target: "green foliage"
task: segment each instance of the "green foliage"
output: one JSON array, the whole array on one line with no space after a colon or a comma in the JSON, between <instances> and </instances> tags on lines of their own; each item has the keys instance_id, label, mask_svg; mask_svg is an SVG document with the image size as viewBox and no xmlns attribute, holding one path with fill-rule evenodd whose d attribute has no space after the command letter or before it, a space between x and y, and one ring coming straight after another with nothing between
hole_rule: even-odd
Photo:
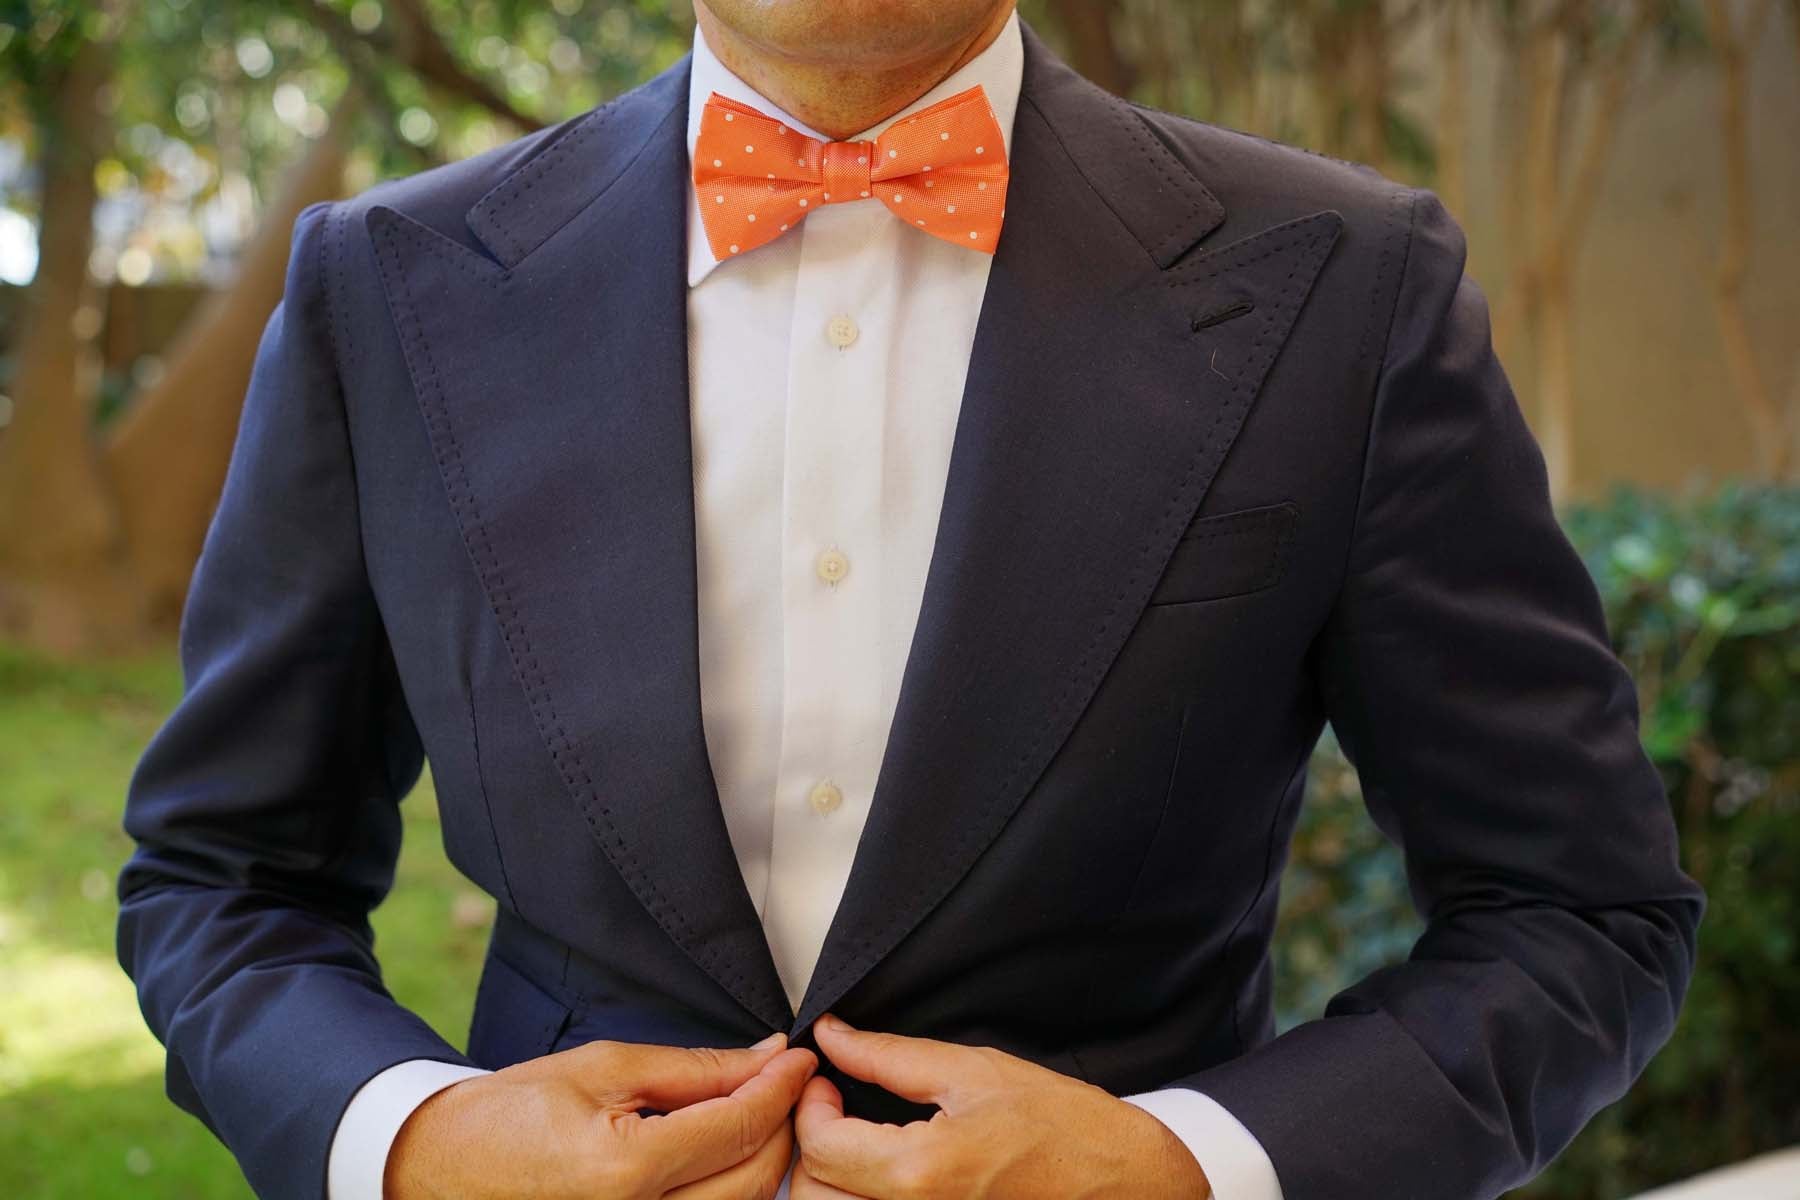
<instances>
[{"instance_id":1,"label":"green foliage","mask_svg":"<svg viewBox=\"0 0 1800 1200\"><path fill-rule=\"evenodd\" d=\"M1676 1035L1625 1099L1602 1113L1542 1179L1518 1194L1544 1200L1616 1197L1800 1140L1800 687L1800 489L1731 484L1709 494L1678 498L1625 489L1568 513L1564 524L1596 579L1616 648L1639 685L1643 743L1663 774L1681 833L1684 865L1710 893L1698 967ZM1402 959L1420 924L1408 902L1400 857L1362 814L1354 773L1327 739L1315 760L1309 795L1285 884L1277 956L1277 1004L1284 1026L1318 1013L1331 994L1376 966Z\"/></svg>"},{"instance_id":2,"label":"green foliage","mask_svg":"<svg viewBox=\"0 0 1800 1200\"><path fill-rule=\"evenodd\" d=\"M1274 945L1277 1024L1283 1030L1321 1013L1331 996L1381 966L1403 960L1423 926L1410 905L1403 863L1397 850L1385 840L1363 809L1357 776L1328 730L1310 764L1307 794L1290 860L1282 879L1280 927Z\"/></svg>"},{"instance_id":3,"label":"green foliage","mask_svg":"<svg viewBox=\"0 0 1800 1200\"><path fill-rule=\"evenodd\" d=\"M652 76L687 52L692 30L691 5L663 0L485 0L474 5L448 0L262 0L290 11L323 10L337 12L361 41L333 38L333 54L378 95L375 114L364 125L364 145L376 156L378 177L417 171L421 159L455 159L481 151L520 132L492 110L405 67L397 49L412 34L403 19L402 6L421 9L457 70L527 117L548 125L579 113Z\"/></svg>"},{"instance_id":4,"label":"green foliage","mask_svg":"<svg viewBox=\"0 0 1800 1200\"><path fill-rule=\"evenodd\" d=\"M42 96L54 82L82 41L92 36L103 18L93 5L76 0L0 0L0 79L12 80L23 86L23 95L34 100ZM31 115L42 117L41 107Z\"/></svg>"},{"instance_id":5,"label":"green foliage","mask_svg":"<svg viewBox=\"0 0 1800 1200\"><path fill-rule=\"evenodd\" d=\"M522 132L509 114L547 124L572 116L649 77L684 54L691 38L692 12L685 0L328 0L171 0L106 7L89 0L0 0L0 138L19 139L34 162L56 138L50 108L77 47L105 32L110 79L97 98L112 127L95 177L102 199L117 211L99 221L115 237L128 232L154 257L156 279L199 278L226 265L242 233L223 230L250 217L279 184L281 172L330 126L332 115L353 86L369 101L353 127L352 187L478 153ZM0 177L0 203L33 214L40 200L35 171Z\"/></svg>"},{"instance_id":6,"label":"green foliage","mask_svg":"<svg viewBox=\"0 0 1800 1200\"><path fill-rule=\"evenodd\" d=\"M114 879L131 846L118 824L131 767L181 688L172 653L88 667L54 664L0 645L0 966L0 1197L40 1200L78 1200L128 1196L138 1200L248 1200L249 1192L230 1157L201 1124L169 1104L162 1091L162 1054L138 1014L131 986L113 957ZM402 806L407 832L394 895L374 917L387 983L395 994L458 1045L465 1035L492 906L445 861L433 795L427 782Z\"/></svg>"}]
</instances>

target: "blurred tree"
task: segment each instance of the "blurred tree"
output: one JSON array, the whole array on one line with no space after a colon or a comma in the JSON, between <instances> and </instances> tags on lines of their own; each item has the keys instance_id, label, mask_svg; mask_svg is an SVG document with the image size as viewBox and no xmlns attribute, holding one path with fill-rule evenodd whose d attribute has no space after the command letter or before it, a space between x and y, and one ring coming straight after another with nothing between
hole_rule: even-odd
<instances>
[{"instance_id":1,"label":"blurred tree","mask_svg":"<svg viewBox=\"0 0 1800 1200\"><path fill-rule=\"evenodd\" d=\"M1424 169L1431 160L1430 139L1394 98L1393 47L1445 2L1388 3L1383 0L1108 0L1025 0L1021 10L1050 29L1075 68L1105 87L1148 103L1387 168Z\"/></svg>"},{"instance_id":2,"label":"blurred tree","mask_svg":"<svg viewBox=\"0 0 1800 1200\"><path fill-rule=\"evenodd\" d=\"M587 107L673 60L686 46L692 14L679 5L555 0L493 0L471 7L428 0L245 0L227 8L180 0L144 6L123 0L0 0L1 98L9 130L36 148L39 186L24 206L39 212L39 269L30 288L11 373L12 420L0 437L0 632L62 652L117 649L173 629L223 478L261 327L280 296L292 219L308 203L344 194L346 167L361 163L362 182L473 153ZM229 274L111 421L98 402L101 382L92 343L100 324L93 267L121 277L134 255L140 281L162 260L194 262L190 245L134 239L123 252L95 244L94 223L109 201L135 196L139 226L147 228L160 196L174 191L170 158L193 165L205 182L182 198L231 229Z\"/></svg>"},{"instance_id":3,"label":"blurred tree","mask_svg":"<svg viewBox=\"0 0 1800 1200\"><path fill-rule=\"evenodd\" d=\"M1774 0L1760 0L1751 9L1742 29L1727 0L1704 0L1708 35L1720 79L1720 127L1725 209L1714 296L1726 363L1752 432L1761 467L1768 479L1783 479L1789 472L1794 458L1794 419L1776 398L1760 366L1743 305L1743 285L1749 267L1754 219L1751 175L1748 49L1759 44L1774 7ZM1800 358L1796 358L1795 391L1800 396ZM1796 29L1800 31L1800 0L1795 0Z\"/></svg>"},{"instance_id":4,"label":"blurred tree","mask_svg":"<svg viewBox=\"0 0 1800 1200\"><path fill-rule=\"evenodd\" d=\"M92 357L88 265L92 243L97 168L110 134L99 100L112 74L114 49L123 25L120 4L57 3L20 15L34 19L4 45L6 76L23 81L33 119L40 127L41 213L38 265L18 337L12 382L13 416L0 448L0 618L33 640L54 644L84 643L117 628L134 626L142 614L117 556L121 530L90 435L90 396L96 371Z\"/></svg>"},{"instance_id":5,"label":"blurred tree","mask_svg":"<svg viewBox=\"0 0 1800 1200\"><path fill-rule=\"evenodd\" d=\"M1468 0L1445 0L1439 6L1437 40L1438 72L1438 97L1434 141L1437 170L1435 182L1437 191L1451 213L1460 219L1467 220L1469 191L1466 145L1468 135L1469 21L1471 4Z\"/></svg>"},{"instance_id":6,"label":"blurred tree","mask_svg":"<svg viewBox=\"0 0 1800 1200\"><path fill-rule=\"evenodd\" d=\"M115 645L172 626L221 480L259 328L279 294L291 216L308 202L491 147L527 129L577 113L672 62L689 44L692 12L684 0L242 0L225 7L194 0L0 0L0 130L35 147L35 187L0 200L39 216L40 266L11 362L12 427L0 436L0 632L65 649ZM1560 497L1572 470L1575 271L1618 130L1648 73L1713 44L1718 53L1727 209L1715 302L1731 375L1774 474L1791 468L1796 427L1752 349L1741 302L1750 220L1743 50L1778 0L1020 0L1022 10L1090 77L1137 100L1374 165L1405 181L1432 184L1460 214L1472 187L1499 188L1511 267L1498 293L1494 330L1532 413ZM98 375L90 345L102 311L90 273L100 283L210 274L220 287L165 357L124 383ZM1472 43L1499 48L1504 161L1474 180L1466 156ZM1421 44L1437 54L1435 107L1420 107L1415 67ZM98 244L81 214L104 225Z\"/></svg>"},{"instance_id":7,"label":"blurred tree","mask_svg":"<svg viewBox=\"0 0 1800 1200\"><path fill-rule=\"evenodd\" d=\"M120 497L119 518L126 563L150 628L167 628L175 623L224 477L263 324L282 295L292 222L305 205L340 194L352 125L363 98L354 86L341 94L326 129L288 170L241 253L235 274L191 317L166 355L156 380L142 388L104 438L102 464L113 495Z\"/></svg>"},{"instance_id":8,"label":"blurred tree","mask_svg":"<svg viewBox=\"0 0 1800 1200\"><path fill-rule=\"evenodd\" d=\"M1082 75L1115 94L1126 95L1133 90L1135 73L1120 51L1114 27L1122 8L1119 0L1051 0L1050 6L1063 30L1070 50L1070 62Z\"/></svg>"},{"instance_id":9,"label":"blurred tree","mask_svg":"<svg viewBox=\"0 0 1800 1200\"><path fill-rule=\"evenodd\" d=\"M1309 143L1334 156L1364 162L1391 173L1390 150L1393 144L1389 123L1396 115L1392 102L1391 54L1390 43L1401 22L1414 20L1426 9L1421 5L1407 5L1391 18L1382 0L1310 0L1292 7L1293 19L1303 26L1311 67L1315 138Z\"/></svg>"},{"instance_id":10,"label":"blurred tree","mask_svg":"<svg viewBox=\"0 0 1800 1200\"><path fill-rule=\"evenodd\" d=\"M1708 47L1709 15L1728 90L1736 78L1743 121L1742 67L1732 68L1729 12L1772 9L1775 0L1192 0L1107 0L1102 4L1023 0L1022 9L1051 31L1079 69L1140 101L1369 164L1405 181L1433 185L1453 211L1466 218L1470 186L1491 185L1507 196L1501 208L1510 268L1496 295L1495 336L1529 405L1558 497L1566 495L1573 470L1576 273L1620 127L1657 73L1691 62ZM1717 298L1725 353L1772 476L1789 471L1800 420L1784 411L1758 367L1739 300L1748 239L1749 167L1747 154L1728 159L1746 140L1725 130L1728 206ZM1502 82L1494 94L1504 156L1489 180L1472 181L1468 158L1471 43L1479 39L1498 51ZM1421 31L1430 32L1437 108L1423 121L1402 100L1398 49ZM1791 406L1800 410L1799 362ZM1799 27L1800 0L1788 1Z\"/></svg>"},{"instance_id":11,"label":"blurred tree","mask_svg":"<svg viewBox=\"0 0 1800 1200\"><path fill-rule=\"evenodd\" d=\"M470 72L458 61L435 26L423 0L387 0L396 19L394 37L374 42L375 55L401 63L414 72L419 78L441 89L446 95L466 100L507 120L524 132L541 127L542 122L521 112L499 89ZM311 10L316 20L355 27L323 0L313 0Z\"/></svg>"},{"instance_id":12,"label":"blurred tree","mask_svg":"<svg viewBox=\"0 0 1800 1200\"><path fill-rule=\"evenodd\" d=\"M1554 496L1566 496L1573 472L1574 273L1632 85L1644 62L1646 45L1660 28L1677 41L1687 19L1681 7L1658 0L1576 3L1565 0L1510 0L1490 7L1499 29L1507 67L1522 98L1521 121L1513 129L1505 178L1514 192L1507 208L1514 236L1513 272L1496 318L1495 340L1504 348L1517 346L1523 335L1534 368L1529 389L1535 404L1535 430L1542 446Z\"/></svg>"}]
</instances>

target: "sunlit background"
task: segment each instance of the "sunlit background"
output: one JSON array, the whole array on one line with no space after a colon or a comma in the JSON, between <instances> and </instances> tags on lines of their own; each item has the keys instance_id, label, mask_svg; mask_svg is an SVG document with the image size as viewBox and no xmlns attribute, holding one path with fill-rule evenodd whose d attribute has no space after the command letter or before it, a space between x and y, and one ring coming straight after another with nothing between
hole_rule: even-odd
<instances>
[{"instance_id":1,"label":"sunlit background","mask_svg":"<svg viewBox=\"0 0 1800 1200\"><path fill-rule=\"evenodd\" d=\"M1024 0L1027 20L1090 79L1139 101L1361 162L1438 192L1470 232L1470 271L1490 297L1499 349L1546 454L1563 521L1598 579L1618 649L1639 682L1645 743L1666 777L1689 868L1711 892L1699 969L1678 1034L1626 1100L1604 1112L1526 1197L1611 1200L1750 1159L1763 1165L1720 1196L1796 1200L1800 1136L1800 176L1800 0ZM127 778L144 743L180 692L173 629L226 465L258 333L280 293L292 219L304 205L478 152L587 109L677 61L691 43L692 11L679 0L0 0L0 1197L241 1197L248 1194L227 1154L161 1096L161 1056L112 957L113 878L130 848L118 825ZM1321 748L1284 896L1276 991L1284 1027L1318 1013L1337 987L1406 952L1417 929L1398 858L1362 813L1354 774L1329 743ZM429 784L406 802L408 837L397 890L375 922L391 988L454 1041L462 1043L492 906L445 863Z\"/></svg>"}]
</instances>

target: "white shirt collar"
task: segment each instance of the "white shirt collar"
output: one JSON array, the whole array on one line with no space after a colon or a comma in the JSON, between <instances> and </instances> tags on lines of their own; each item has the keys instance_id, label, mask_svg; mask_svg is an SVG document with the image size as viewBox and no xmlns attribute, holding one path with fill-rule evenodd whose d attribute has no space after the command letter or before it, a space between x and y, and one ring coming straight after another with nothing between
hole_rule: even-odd
<instances>
[{"instance_id":1,"label":"white shirt collar","mask_svg":"<svg viewBox=\"0 0 1800 1200\"><path fill-rule=\"evenodd\" d=\"M971 60L900 111L846 140L872 140L900 119L978 84L984 88L1009 151L1023 71L1023 44L1016 10L993 41ZM726 68L717 58L696 25L693 46L688 104L687 143L690 167L688 193L688 286L699 284L718 264L708 245L699 218L698 202L691 180L692 151L698 135L703 104L714 91L750 105L794 129L821 140L831 140L786 113Z\"/></svg>"}]
</instances>

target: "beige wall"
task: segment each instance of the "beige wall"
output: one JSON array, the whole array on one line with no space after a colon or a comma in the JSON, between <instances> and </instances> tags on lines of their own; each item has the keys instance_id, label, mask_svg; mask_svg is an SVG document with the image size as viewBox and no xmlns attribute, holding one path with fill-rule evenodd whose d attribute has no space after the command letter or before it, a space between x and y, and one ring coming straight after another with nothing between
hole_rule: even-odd
<instances>
[{"instance_id":1,"label":"beige wall","mask_svg":"<svg viewBox=\"0 0 1800 1200\"><path fill-rule=\"evenodd\" d=\"M1576 491L1589 496L1615 479L1668 486L1750 471L1756 463L1750 433L1724 367L1712 298L1722 209L1716 72L1704 58L1673 68L1646 60L1622 125L1577 274L1577 421L1574 440ZM1765 376L1784 403L1800 403L1800 50L1785 17L1770 22L1754 59L1751 129L1756 196L1756 250L1744 298ZM1470 212L1460 214L1471 236L1471 272L1497 302L1505 271L1498 172L1506 157L1497 145L1496 64L1489 45L1473 56ZM1509 362L1522 402L1530 413L1529 372ZM1410 49L1418 56L1429 51L1423 39Z\"/></svg>"}]
</instances>

